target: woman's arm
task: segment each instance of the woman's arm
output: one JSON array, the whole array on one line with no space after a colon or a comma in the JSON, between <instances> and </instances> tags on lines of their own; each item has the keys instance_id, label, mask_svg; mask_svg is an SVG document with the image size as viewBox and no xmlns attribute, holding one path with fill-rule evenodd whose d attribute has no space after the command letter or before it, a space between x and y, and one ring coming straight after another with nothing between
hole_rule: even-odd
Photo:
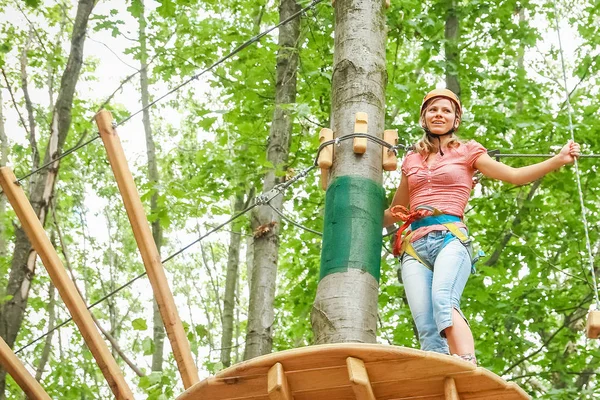
<instances>
[{"instance_id":1,"label":"woman's arm","mask_svg":"<svg viewBox=\"0 0 600 400\"><path fill-rule=\"evenodd\" d=\"M401 180L398 188L397 189L391 204L389 208L385 210L384 215L383 224L384 228L389 226L400 220L392 216L390 210L393 206L398 205L403 205L407 207L409 203L408 182L406 175L402 172Z\"/></svg>"},{"instance_id":2,"label":"woman's arm","mask_svg":"<svg viewBox=\"0 0 600 400\"><path fill-rule=\"evenodd\" d=\"M514 168L494 160L487 154L480 155L473 165L486 177L500 180L517 185L522 185L536 180L566 164L572 163L580 154L580 148L579 144L570 141L561 149L560 153L549 159L532 165L518 168Z\"/></svg>"}]
</instances>

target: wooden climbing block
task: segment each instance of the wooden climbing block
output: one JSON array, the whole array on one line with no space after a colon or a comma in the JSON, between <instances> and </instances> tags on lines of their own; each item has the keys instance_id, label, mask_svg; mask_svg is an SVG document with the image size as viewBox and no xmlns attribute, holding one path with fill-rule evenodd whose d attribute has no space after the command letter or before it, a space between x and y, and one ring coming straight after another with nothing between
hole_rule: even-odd
<instances>
[{"instance_id":1,"label":"wooden climbing block","mask_svg":"<svg viewBox=\"0 0 600 400\"><path fill-rule=\"evenodd\" d=\"M270 400L293 400L290 388L283 367L281 363L276 363L268 372L268 394Z\"/></svg>"},{"instance_id":2,"label":"wooden climbing block","mask_svg":"<svg viewBox=\"0 0 600 400\"><path fill-rule=\"evenodd\" d=\"M368 117L367 113L361 112L357 112L355 116L355 122L354 133L367 134L368 132ZM366 152L367 144L367 138L356 137L353 141L353 149L354 153L359 154L363 154Z\"/></svg>"},{"instance_id":3,"label":"wooden climbing block","mask_svg":"<svg viewBox=\"0 0 600 400\"><path fill-rule=\"evenodd\" d=\"M346 360L349 378L351 384L357 400L375 400L375 397L364 362L360 359L352 357L348 357Z\"/></svg>"},{"instance_id":4,"label":"wooden climbing block","mask_svg":"<svg viewBox=\"0 0 600 400\"><path fill-rule=\"evenodd\" d=\"M387 171L395 171L397 168L397 157L389 148L383 147L382 159L383 161L383 169ZM396 146L398 142L398 131L394 129L395 130L384 130L384 141L392 146Z\"/></svg>"},{"instance_id":5,"label":"wooden climbing block","mask_svg":"<svg viewBox=\"0 0 600 400\"><path fill-rule=\"evenodd\" d=\"M598 339L600 336L600 310L591 310L588 315L586 327L586 333L588 338L593 339Z\"/></svg>"},{"instance_id":6,"label":"wooden climbing block","mask_svg":"<svg viewBox=\"0 0 600 400\"><path fill-rule=\"evenodd\" d=\"M328 179L329 173L329 169L332 165L334 148L333 144L330 144L321 149L318 158L318 164L320 168L321 172L321 186L323 190L327 190ZM333 130L326 128L322 128L319 134L319 140L320 144L333 140Z\"/></svg>"}]
</instances>

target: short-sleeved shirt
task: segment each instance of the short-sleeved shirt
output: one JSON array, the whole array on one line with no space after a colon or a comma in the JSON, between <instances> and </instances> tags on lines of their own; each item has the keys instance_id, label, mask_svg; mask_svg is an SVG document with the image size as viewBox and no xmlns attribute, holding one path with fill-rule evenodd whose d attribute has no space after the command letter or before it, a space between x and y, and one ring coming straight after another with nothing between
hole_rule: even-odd
<instances>
[{"instance_id":1,"label":"short-sleeved shirt","mask_svg":"<svg viewBox=\"0 0 600 400\"><path fill-rule=\"evenodd\" d=\"M425 158L419 152L410 152L405 158L402 164L401 170L408 180L409 199L410 209L414 210L417 206L426 205L434 207L445 213L463 218L473 185L472 179L476 169L474 164L479 157L487 151L482 145L472 140L453 148L444 149L444 156L437 155L431 166L427 165ZM416 230L411 241L417 240L430 232L438 230L447 230L443 225L433 225ZM463 223L458 226L465 227Z\"/></svg>"}]
</instances>

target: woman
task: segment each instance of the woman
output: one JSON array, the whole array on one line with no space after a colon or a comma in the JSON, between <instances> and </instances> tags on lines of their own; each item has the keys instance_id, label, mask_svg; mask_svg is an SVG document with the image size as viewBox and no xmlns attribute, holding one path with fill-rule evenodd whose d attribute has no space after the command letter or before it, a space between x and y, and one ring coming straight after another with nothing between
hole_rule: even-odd
<instances>
[{"instance_id":1,"label":"woman","mask_svg":"<svg viewBox=\"0 0 600 400\"><path fill-rule=\"evenodd\" d=\"M516 185L522 185L536 180L568 163L572 163L580 153L579 145L569 141L556 156L539 163L519 168L514 168L496 161L489 156L485 148L475 141L462 142L454 135L461 122L462 109L460 102L454 93L446 89L436 89L426 95L422 103L420 121L425 133L412 152L407 155L402 165L402 178L391 205L384 213L384 227L399 221L405 221L404 228L411 224L412 232L401 239L399 231L394 253L401 255L401 274L408 301L418 332L421 349L455 355L476 365L474 342L468 323L460 309L460 298L471 271L472 261L466 227L462 220L472 187L472 177L477 169L488 178L498 179ZM410 205L411 211L405 209Z\"/></svg>"}]
</instances>

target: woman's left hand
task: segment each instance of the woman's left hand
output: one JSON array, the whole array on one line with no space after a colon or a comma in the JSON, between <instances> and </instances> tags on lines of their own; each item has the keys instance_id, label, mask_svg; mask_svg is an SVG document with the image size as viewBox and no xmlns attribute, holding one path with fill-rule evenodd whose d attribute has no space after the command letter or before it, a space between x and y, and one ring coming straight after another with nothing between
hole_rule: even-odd
<instances>
[{"instance_id":1,"label":"woman's left hand","mask_svg":"<svg viewBox=\"0 0 600 400\"><path fill-rule=\"evenodd\" d=\"M576 158L580 157L580 145L570 139L564 147L563 147L558 155L563 163L564 164L569 164L574 162Z\"/></svg>"}]
</instances>

